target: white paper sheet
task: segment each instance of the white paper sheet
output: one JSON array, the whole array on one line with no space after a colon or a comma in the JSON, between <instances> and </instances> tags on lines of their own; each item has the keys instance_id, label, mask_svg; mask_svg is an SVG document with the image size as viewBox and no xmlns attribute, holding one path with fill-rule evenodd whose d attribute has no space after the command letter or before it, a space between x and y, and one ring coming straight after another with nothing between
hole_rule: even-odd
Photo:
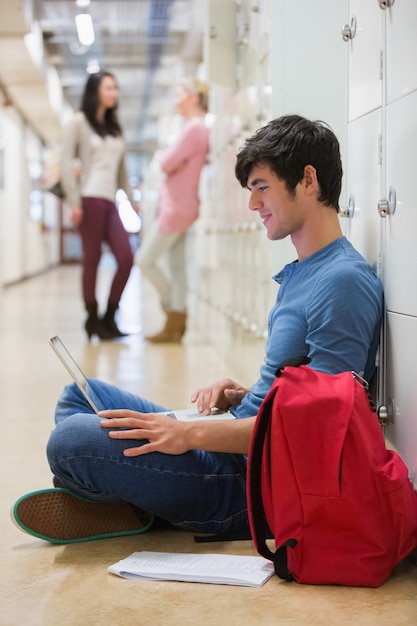
<instances>
[{"instance_id":1,"label":"white paper sheet","mask_svg":"<svg viewBox=\"0 0 417 626\"><path fill-rule=\"evenodd\" d=\"M259 556L246 556L211 554L200 554L149 552L135 552L126 558L110 566L107 571L122 577L133 580L169 580L260 587L274 574L274 567L271 562Z\"/></svg>"}]
</instances>

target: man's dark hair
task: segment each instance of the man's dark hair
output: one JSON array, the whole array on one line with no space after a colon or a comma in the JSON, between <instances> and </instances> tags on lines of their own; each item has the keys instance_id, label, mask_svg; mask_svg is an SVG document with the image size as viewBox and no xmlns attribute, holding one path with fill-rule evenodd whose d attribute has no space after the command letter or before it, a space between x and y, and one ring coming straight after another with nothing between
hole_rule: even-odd
<instances>
[{"instance_id":1,"label":"man's dark hair","mask_svg":"<svg viewBox=\"0 0 417 626\"><path fill-rule=\"evenodd\" d=\"M90 124L97 134L103 137L107 135L118 136L122 134L122 130L117 117L116 106L106 110L105 115L104 123L100 124L96 118L99 102L99 97L98 93L100 84L104 77L110 77L115 80L114 75L108 71L103 70L98 72L91 74L88 79L85 86L80 109L84 114Z\"/></svg>"},{"instance_id":2,"label":"man's dark hair","mask_svg":"<svg viewBox=\"0 0 417 626\"><path fill-rule=\"evenodd\" d=\"M305 166L310 165L315 168L320 189L318 200L328 206L335 207L339 212L339 201L343 171L341 162L339 142L330 127L321 121L311 121L297 115L287 115L273 120L256 132L251 138L247 139L237 156L235 171L236 176L242 186L247 188L250 172L254 166L266 165L284 182L289 193L294 195L297 184L303 179Z\"/></svg>"}]
</instances>

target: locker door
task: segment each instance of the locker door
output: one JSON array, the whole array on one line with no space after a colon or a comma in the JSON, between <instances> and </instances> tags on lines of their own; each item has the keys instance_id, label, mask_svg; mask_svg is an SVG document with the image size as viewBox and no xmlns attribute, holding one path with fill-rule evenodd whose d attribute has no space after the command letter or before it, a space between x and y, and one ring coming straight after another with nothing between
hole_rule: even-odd
<instances>
[{"instance_id":1,"label":"locker door","mask_svg":"<svg viewBox=\"0 0 417 626\"><path fill-rule=\"evenodd\" d=\"M387 75L387 103L391 102L412 91L417 89L417 77L416 66L417 54L415 33L417 24L417 0L401 0L401 2L394 3L392 7L386 11L386 40L387 44L386 51Z\"/></svg>"},{"instance_id":2,"label":"locker door","mask_svg":"<svg viewBox=\"0 0 417 626\"><path fill-rule=\"evenodd\" d=\"M365 2L361 0L350 0L349 7L349 25L353 28L352 37L349 41L349 83L348 106L348 117L350 121L381 106L382 90L380 63L380 57L382 46L382 23L383 13L379 8L376 2Z\"/></svg>"},{"instance_id":3,"label":"locker door","mask_svg":"<svg viewBox=\"0 0 417 626\"><path fill-rule=\"evenodd\" d=\"M236 8L235 3L218 0L207 0L205 8L208 27L204 33L204 56L208 80L213 83L233 88L233 90L236 86Z\"/></svg>"},{"instance_id":4,"label":"locker door","mask_svg":"<svg viewBox=\"0 0 417 626\"><path fill-rule=\"evenodd\" d=\"M417 417L416 413L417 399L417 387L415 377L415 356L417 352L417 319L409 316L388 312L387 317L387 385L386 401L394 415L394 423L387 428L385 433L388 439L400 453L410 470L410 474L414 484L417 485Z\"/></svg>"},{"instance_id":5,"label":"locker door","mask_svg":"<svg viewBox=\"0 0 417 626\"><path fill-rule=\"evenodd\" d=\"M386 246L384 266L384 284L387 310L417 317L417 290L414 285L417 274L417 201L415 191L415 186L417 155L417 91L386 106L386 194L389 195L389 188L395 189L396 201L395 213L386 217Z\"/></svg>"},{"instance_id":6,"label":"locker door","mask_svg":"<svg viewBox=\"0 0 417 626\"><path fill-rule=\"evenodd\" d=\"M386 392L385 402L394 418L394 422L386 431L386 435L403 457L410 469L412 481L417 485L417 428L416 407L417 397L415 356L417 348L417 295L415 287L415 277L417 273L417 202L415 196L415 165L417 161L417 78L414 67L417 56L417 45L414 35L414 28L417 22L417 3L413 0L395 1L389 9L380 12L384 15L386 32L385 63L386 90L384 108L385 115L384 136L384 147L383 196L391 200L388 206L389 213L385 220L385 250L383 256L383 274L387 313L385 354Z\"/></svg>"},{"instance_id":7,"label":"locker door","mask_svg":"<svg viewBox=\"0 0 417 626\"><path fill-rule=\"evenodd\" d=\"M365 258L372 264L377 261L377 253L379 246L379 236L380 220L377 210L377 205L380 195L380 186L381 168L379 146L379 140L381 129L381 108L370 113L348 124L348 151L346 184L348 200L348 211L352 214L345 217L341 222L345 235Z\"/></svg>"}]
</instances>

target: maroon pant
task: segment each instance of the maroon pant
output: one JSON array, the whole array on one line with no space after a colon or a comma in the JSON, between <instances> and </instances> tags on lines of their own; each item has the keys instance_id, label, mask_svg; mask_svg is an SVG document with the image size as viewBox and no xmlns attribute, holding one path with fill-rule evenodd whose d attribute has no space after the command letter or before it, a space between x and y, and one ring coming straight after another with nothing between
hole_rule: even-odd
<instances>
[{"instance_id":1,"label":"maroon pant","mask_svg":"<svg viewBox=\"0 0 417 626\"><path fill-rule=\"evenodd\" d=\"M83 218L79 230L81 236L83 251L83 263L82 286L84 303L94 303L96 299L96 285L97 271L102 252L102 243L107 242L117 262L117 269L113 279L108 300L113 306L118 304L127 281L133 264L133 256L128 235L121 221L115 203L100 198L82 197Z\"/></svg>"}]
</instances>

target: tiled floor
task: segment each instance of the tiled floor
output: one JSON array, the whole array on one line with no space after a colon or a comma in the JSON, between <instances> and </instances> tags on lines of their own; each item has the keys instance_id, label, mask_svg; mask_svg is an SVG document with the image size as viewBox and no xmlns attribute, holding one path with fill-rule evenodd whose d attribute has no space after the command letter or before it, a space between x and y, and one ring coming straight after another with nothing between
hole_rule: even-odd
<instances>
[{"instance_id":1,"label":"tiled floor","mask_svg":"<svg viewBox=\"0 0 417 626\"><path fill-rule=\"evenodd\" d=\"M195 551L256 554L250 542L215 544L194 544L192 534L168 530L151 531L142 536L105 540L69 546L54 546L23 533L10 522L9 510L14 501L25 492L52 485L44 453L45 443L51 428L55 401L68 376L48 345L48 337L60 334L86 372L172 406L183 406L194 389L227 374L233 378L233 371L220 360L213 349L201 342L196 331L190 331L183 346L155 346L146 344L140 331L142 326L149 332L157 330L161 318L152 293L141 289L138 271L133 270L123 301L119 324L139 332L117 342L88 343L80 325L84 316L79 297L79 267L61 268L0 292L0 336L1 348L0 395L2 408L0 433L1 539L0 624L10 626L57 626L125 624L144 626L154 624L163 626L201 624L209 625L276 624L304 625L413 626L417 625L417 569L407 562L398 566L389 581L379 589L357 589L338 587L317 587L283 583L275 577L260 589L169 582L131 582L107 574L107 566L137 550ZM101 273L101 293L105 293L110 274L105 265Z\"/></svg>"}]
</instances>

